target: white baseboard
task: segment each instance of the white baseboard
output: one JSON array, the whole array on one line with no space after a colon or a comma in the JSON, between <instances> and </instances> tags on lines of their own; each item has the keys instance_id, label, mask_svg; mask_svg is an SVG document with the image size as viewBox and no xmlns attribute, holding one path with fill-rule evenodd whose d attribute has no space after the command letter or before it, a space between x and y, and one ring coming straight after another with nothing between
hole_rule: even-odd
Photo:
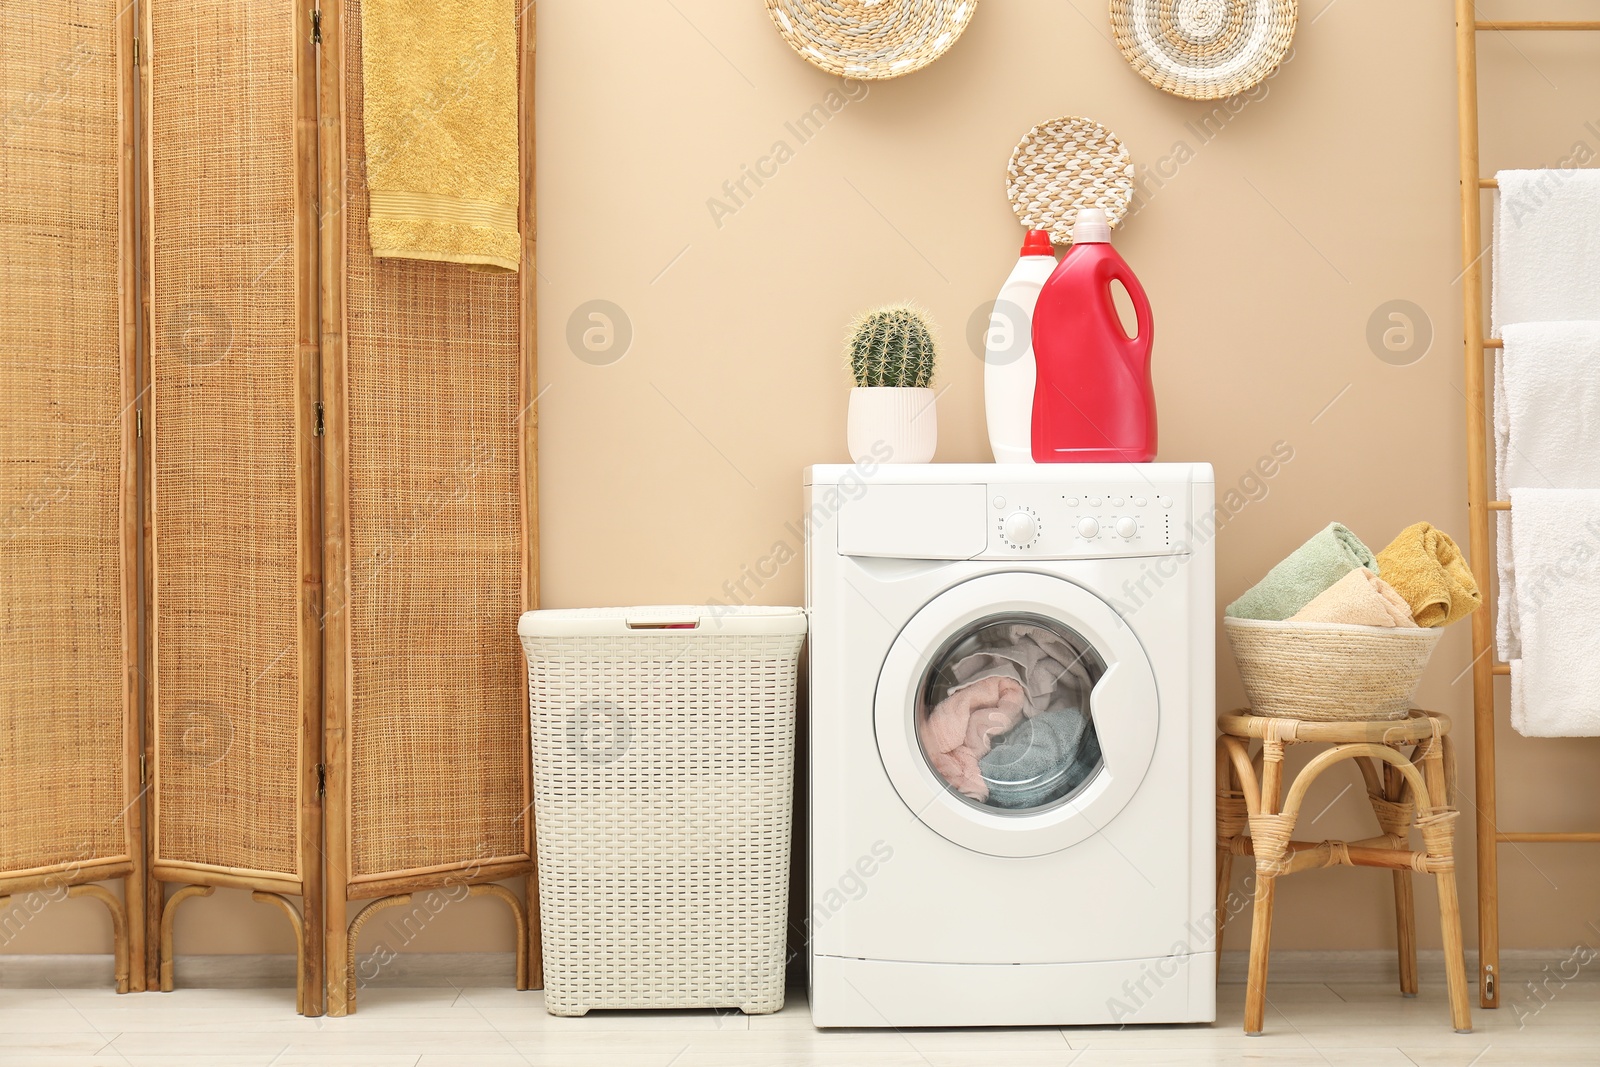
<instances>
[{"instance_id":1,"label":"white baseboard","mask_svg":"<svg viewBox=\"0 0 1600 1067\"><path fill-rule=\"evenodd\" d=\"M1394 981L1397 976L1397 956L1393 950L1286 950L1271 952L1269 974L1271 983L1365 983ZM1565 947L1546 949L1501 949L1502 987L1540 975L1545 967L1557 968L1571 957L1573 948ZM1245 950L1223 952L1219 982L1242 984L1246 979L1248 956ZM1444 981L1443 950L1419 950L1418 957L1419 982ZM1465 954L1470 986L1476 987L1478 953L1470 949ZM1576 981L1600 981L1600 968L1586 967L1579 970Z\"/></svg>"},{"instance_id":2,"label":"white baseboard","mask_svg":"<svg viewBox=\"0 0 1600 1067\"><path fill-rule=\"evenodd\" d=\"M515 956L511 953L414 953L397 955L384 966L375 984L428 986L449 985L509 985L515 982ZM180 988L293 988L295 983L295 957L291 955L180 955L175 962L176 985ZM0 955L0 988L37 988L53 984L65 987L99 987L112 984L113 966L111 955L65 954L57 955Z\"/></svg>"},{"instance_id":3,"label":"white baseboard","mask_svg":"<svg viewBox=\"0 0 1600 1067\"><path fill-rule=\"evenodd\" d=\"M384 967L376 983L413 986L509 984L514 980L514 956L509 953L414 953L398 955ZM1271 983L1390 982L1396 977L1396 957L1392 950L1357 950L1341 951L1281 950L1271 953L1270 978ZM294 957L286 955L184 955L176 960L177 985L190 988L293 987ZM99 987L111 984L112 962L110 955L0 955L0 988L34 988L52 984L68 987ZM1541 975L1545 967L1557 968L1572 955L1571 947L1544 949L1501 949L1502 987ZM1243 984L1248 960L1245 951L1225 951L1222 959L1220 979L1223 984ZM1425 982L1444 979L1443 954L1439 949L1419 951L1419 979ZM1583 967L1575 981L1600 981L1600 967ZM1466 952L1470 984L1476 985L1477 953Z\"/></svg>"}]
</instances>

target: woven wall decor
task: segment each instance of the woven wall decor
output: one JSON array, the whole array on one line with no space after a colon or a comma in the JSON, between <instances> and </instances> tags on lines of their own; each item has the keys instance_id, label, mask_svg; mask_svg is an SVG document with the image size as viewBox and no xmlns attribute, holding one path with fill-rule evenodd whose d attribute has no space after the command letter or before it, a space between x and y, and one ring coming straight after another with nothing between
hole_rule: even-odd
<instances>
[{"instance_id":1,"label":"woven wall decor","mask_svg":"<svg viewBox=\"0 0 1600 1067\"><path fill-rule=\"evenodd\" d=\"M1130 64L1148 81L1167 92L1191 99L1219 99L1245 91L1271 75L1289 50L1297 23L1297 0L1110 0L1110 20L1119 47Z\"/></svg>"},{"instance_id":2,"label":"woven wall decor","mask_svg":"<svg viewBox=\"0 0 1600 1067\"><path fill-rule=\"evenodd\" d=\"M1068 243L1079 208L1102 207L1114 228L1125 217L1134 191L1134 170L1127 149L1114 133L1088 118L1062 117L1034 126L1018 143L1008 165L1007 196L1025 227L1049 230L1056 243Z\"/></svg>"},{"instance_id":3,"label":"woven wall decor","mask_svg":"<svg viewBox=\"0 0 1600 1067\"><path fill-rule=\"evenodd\" d=\"M978 0L765 0L768 12L785 40L801 56L824 71L846 77L877 80L891 79L919 69L943 55L963 32L971 18Z\"/></svg>"}]
</instances>

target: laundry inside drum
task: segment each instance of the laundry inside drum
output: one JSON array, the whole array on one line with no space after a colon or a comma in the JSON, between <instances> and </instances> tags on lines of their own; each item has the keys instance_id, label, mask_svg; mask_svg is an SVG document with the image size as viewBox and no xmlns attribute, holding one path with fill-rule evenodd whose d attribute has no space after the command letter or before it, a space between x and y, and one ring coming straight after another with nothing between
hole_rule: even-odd
<instances>
[{"instance_id":1,"label":"laundry inside drum","mask_svg":"<svg viewBox=\"0 0 1600 1067\"><path fill-rule=\"evenodd\" d=\"M913 708L920 747L934 773L965 802L988 810L1010 813L1035 812L1065 802L1087 785L1103 766L1100 744L1090 712L1090 694L1107 669L1103 658L1085 638L1062 622L1027 613L1005 613L984 617L951 636L930 660Z\"/></svg>"}]
</instances>

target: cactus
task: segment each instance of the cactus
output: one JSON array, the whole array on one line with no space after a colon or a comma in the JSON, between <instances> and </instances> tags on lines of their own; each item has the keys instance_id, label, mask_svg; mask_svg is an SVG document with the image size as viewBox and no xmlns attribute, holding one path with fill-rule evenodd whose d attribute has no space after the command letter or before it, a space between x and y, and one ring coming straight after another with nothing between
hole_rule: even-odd
<instances>
[{"instance_id":1,"label":"cactus","mask_svg":"<svg viewBox=\"0 0 1600 1067\"><path fill-rule=\"evenodd\" d=\"M878 308L862 313L850 325L846 343L846 352L856 385L860 387L895 387L926 388L932 380L937 358L937 349L927 315L920 309L908 303Z\"/></svg>"}]
</instances>

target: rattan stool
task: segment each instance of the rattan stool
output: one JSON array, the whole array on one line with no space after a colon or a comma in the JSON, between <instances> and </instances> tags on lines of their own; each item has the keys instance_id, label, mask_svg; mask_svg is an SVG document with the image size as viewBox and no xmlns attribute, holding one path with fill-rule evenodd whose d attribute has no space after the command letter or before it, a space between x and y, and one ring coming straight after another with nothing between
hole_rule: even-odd
<instances>
[{"instance_id":1,"label":"rattan stool","mask_svg":"<svg viewBox=\"0 0 1600 1067\"><path fill-rule=\"evenodd\" d=\"M1416 944L1411 871L1433 874L1438 889L1452 1023L1458 1033L1471 1029L1453 845L1455 819L1453 755L1446 716L1414 709L1406 719L1383 721L1312 722L1234 712L1220 716L1217 775L1218 862L1217 935L1220 950L1233 855L1254 855L1256 877L1244 1030L1259 1035L1264 1029L1265 992L1276 882L1283 876L1305 870L1341 865L1385 868L1393 871L1401 991L1409 997L1417 992ZM1358 763L1382 834L1359 841L1299 841L1290 839L1309 785L1326 769L1350 758ZM1297 743L1325 743L1333 746L1313 757L1283 794L1283 762L1286 746ZM1409 830L1414 820L1422 835L1424 851L1409 849ZM1262 744L1252 757L1252 741Z\"/></svg>"}]
</instances>

